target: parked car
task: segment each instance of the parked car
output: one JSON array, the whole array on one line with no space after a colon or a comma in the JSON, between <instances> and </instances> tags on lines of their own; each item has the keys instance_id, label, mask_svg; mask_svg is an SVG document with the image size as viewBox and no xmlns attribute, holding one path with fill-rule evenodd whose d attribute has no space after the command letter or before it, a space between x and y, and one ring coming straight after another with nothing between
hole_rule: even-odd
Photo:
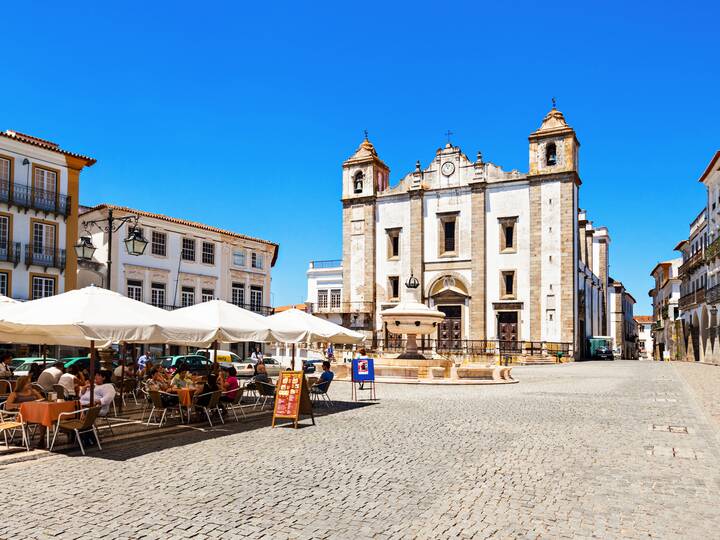
<instances>
[{"instance_id":1,"label":"parked car","mask_svg":"<svg viewBox=\"0 0 720 540\"><path fill-rule=\"evenodd\" d=\"M11 361L9 368L13 373L16 369L16 368L25 363L28 360L25 358L13 358Z\"/></svg>"},{"instance_id":2,"label":"parked car","mask_svg":"<svg viewBox=\"0 0 720 540\"><path fill-rule=\"evenodd\" d=\"M17 360L24 360L13 372L13 377L20 377L29 375L32 364L39 364L41 369L41 370L52 366L61 362L53 358L46 358L45 360L41 357L29 357L27 358L21 358Z\"/></svg>"},{"instance_id":3,"label":"parked car","mask_svg":"<svg viewBox=\"0 0 720 540\"><path fill-rule=\"evenodd\" d=\"M596 349L595 354L595 359L602 360L614 360L614 356L613 352L609 347L601 346Z\"/></svg>"},{"instance_id":4,"label":"parked car","mask_svg":"<svg viewBox=\"0 0 720 540\"><path fill-rule=\"evenodd\" d=\"M309 359L303 360L303 369L304 373L309 374L314 373L321 370L321 366L324 359L318 358Z\"/></svg>"},{"instance_id":5,"label":"parked car","mask_svg":"<svg viewBox=\"0 0 720 540\"><path fill-rule=\"evenodd\" d=\"M180 364L185 364L188 368L189 372L193 374L205 374L211 367L213 363L204 357L199 355L178 355L174 356L168 356L157 358L163 368L167 369L170 374L174 374Z\"/></svg>"},{"instance_id":6,"label":"parked car","mask_svg":"<svg viewBox=\"0 0 720 540\"><path fill-rule=\"evenodd\" d=\"M220 363L233 364L237 364L242 363L242 359L236 354L230 351L218 350L217 353L217 361ZM193 354L207 358L212 361L216 360L215 359L215 350L198 350Z\"/></svg>"},{"instance_id":7,"label":"parked car","mask_svg":"<svg viewBox=\"0 0 720 540\"><path fill-rule=\"evenodd\" d=\"M257 360L252 358L247 358L241 362L221 362L221 366L225 367L232 365L236 370L239 377L253 377L256 373L256 368ZM268 376L275 377L279 375L283 368L279 361L277 359L270 357L264 357L263 360Z\"/></svg>"}]
</instances>

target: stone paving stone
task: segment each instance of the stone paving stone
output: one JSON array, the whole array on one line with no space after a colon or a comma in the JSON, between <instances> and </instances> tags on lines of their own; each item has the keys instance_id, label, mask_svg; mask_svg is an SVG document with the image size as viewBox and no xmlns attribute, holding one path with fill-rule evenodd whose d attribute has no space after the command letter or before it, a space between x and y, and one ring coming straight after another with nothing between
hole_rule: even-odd
<instances>
[{"instance_id":1,"label":"stone paving stone","mask_svg":"<svg viewBox=\"0 0 720 540\"><path fill-rule=\"evenodd\" d=\"M4 485L24 487L4 501L0 539L139 538L343 538L714 538L720 524L717 496L720 491L720 437L720 405L701 405L715 399L720 382L720 367L618 361L515 368L518 385L463 387L378 385L379 403L353 409L340 404L335 413L317 418L317 426L298 430L267 427L267 419L241 432L186 443L179 434L171 443L155 444L141 452L130 442L109 442L103 452L92 452L85 458L64 455L0 467ZM330 390L333 400L349 400L350 386L340 382Z\"/></svg>"}]
</instances>

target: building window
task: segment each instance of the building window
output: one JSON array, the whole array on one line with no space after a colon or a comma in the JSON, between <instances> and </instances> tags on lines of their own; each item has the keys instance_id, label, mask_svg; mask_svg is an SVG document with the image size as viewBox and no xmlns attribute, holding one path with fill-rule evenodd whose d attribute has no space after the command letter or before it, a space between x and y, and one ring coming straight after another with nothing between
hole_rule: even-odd
<instances>
[{"instance_id":1,"label":"building window","mask_svg":"<svg viewBox=\"0 0 720 540\"><path fill-rule=\"evenodd\" d=\"M51 277L33 276L32 281L32 300L51 296L55 294L55 279Z\"/></svg>"},{"instance_id":2,"label":"building window","mask_svg":"<svg viewBox=\"0 0 720 540\"><path fill-rule=\"evenodd\" d=\"M355 194L359 194L363 192L363 185L364 175L362 171L358 171L355 175L353 181L353 189Z\"/></svg>"},{"instance_id":3,"label":"building window","mask_svg":"<svg viewBox=\"0 0 720 540\"><path fill-rule=\"evenodd\" d=\"M318 308L321 309L326 309L328 306L328 290L318 290Z\"/></svg>"},{"instance_id":4,"label":"building window","mask_svg":"<svg viewBox=\"0 0 720 540\"><path fill-rule=\"evenodd\" d=\"M231 303L237 306L242 306L245 302L245 288L244 284L238 283L232 283L231 292Z\"/></svg>"},{"instance_id":5,"label":"building window","mask_svg":"<svg viewBox=\"0 0 720 540\"><path fill-rule=\"evenodd\" d=\"M142 294L142 281L134 280L127 280L127 297L131 299L139 301L143 301Z\"/></svg>"},{"instance_id":6,"label":"building window","mask_svg":"<svg viewBox=\"0 0 720 540\"><path fill-rule=\"evenodd\" d=\"M162 283L151 283L151 305L158 307L164 307L166 303L166 285Z\"/></svg>"},{"instance_id":7,"label":"building window","mask_svg":"<svg viewBox=\"0 0 720 540\"><path fill-rule=\"evenodd\" d=\"M263 304L263 288L259 286L250 286L250 298L251 310L255 311L259 311Z\"/></svg>"},{"instance_id":8,"label":"building window","mask_svg":"<svg viewBox=\"0 0 720 540\"><path fill-rule=\"evenodd\" d=\"M252 252L251 259L251 264L252 268L261 269L263 268L263 257L261 253Z\"/></svg>"},{"instance_id":9,"label":"building window","mask_svg":"<svg viewBox=\"0 0 720 540\"><path fill-rule=\"evenodd\" d=\"M546 162L547 166L552 166L556 165L557 159L557 154L556 145L553 141L547 144L545 152Z\"/></svg>"},{"instance_id":10,"label":"building window","mask_svg":"<svg viewBox=\"0 0 720 540\"><path fill-rule=\"evenodd\" d=\"M516 217L499 218L500 236L500 251L503 253L513 253L517 251L517 246L516 225L518 218Z\"/></svg>"},{"instance_id":11,"label":"building window","mask_svg":"<svg viewBox=\"0 0 720 540\"><path fill-rule=\"evenodd\" d=\"M501 274L501 284L500 282L501 298L504 299L511 299L515 298L516 294L515 271L502 271Z\"/></svg>"},{"instance_id":12,"label":"building window","mask_svg":"<svg viewBox=\"0 0 720 540\"><path fill-rule=\"evenodd\" d=\"M244 250L240 250L242 251L234 251L233 254L233 265L235 266L244 267L246 264L246 254Z\"/></svg>"},{"instance_id":13,"label":"building window","mask_svg":"<svg viewBox=\"0 0 720 540\"><path fill-rule=\"evenodd\" d=\"M164 233L156 231L153 231L151 237L151 254L159 256L166 256L167 235Z\"/></svg>"},{"instance_id":14,"label":"building window","mask_svg":"<svg viewBox=\"0 0 720 540\"><path fill-rule=\"evenodd\" d=\"M399 258L400 254L400 245L399 243L400 229L388 229L387 232L387 242L388 246L387 255L389 259L395 259Z\"/></svg>"},{"instance_id":15,"label":"building window","mask_svg":"<svg viewBox=\"0 0 720 540\"><path fill-rule=\"evenodd\" d=\"M0 252L3 260L7 260L9 246L9 242L10 220L9 216L0 216Z\"/></svg>"},{"instance_id":16,"label":"building window","mask_svg":"<svg viewBox=\"0 0 720 540\"><path fill-rule=\"evenodd\" d=\"M182 243L182 247L181 256L182 260L195 261L195 239L183 238Z\"/></svg>"},{"instance_id":17,"label":"building window","mask_svg":"<svg viewBox=\"0 0 720 540\"><path fill-rule=\"evenodd\" d=\"M457 214L441 216L439 217L439 256L455 256L457 248Z\"/></svg>"},{"instance_id":18,"label":"building window","mask_svg":"<svg viewBox=\"0 0 720 540\"><path fill-rule=\"evenodd\" d=\"M388 280L389 286L389 291L388 289L390 299L395 300L399 299L399 276L389 276Z\"/></svg>"},{"instance_id":19,"label":"building window","mask_svg":"<svg viewBox=\"0 0 720 540\"><path fill-rule=\"evenodd\" d=\"M330 292L330 307L333 308L340 308L341 298L341 290L339 289L332 289Z\"/></svg>"},{"instance_id":20,"label":"building window","mask_svg":"<svg viewBox=\"0 0 720 540\"><path fill-rule=\"evenodd\" d=\"M203 242L202 247L202 262L205 264L214 264L215 254L215 244L211 242Z\"/></svg>"},{"instance_id":21,"label":"building window","mask_svg":"<svg viewBox=\"0 0 720 540\"><path fill-rule=\"evenodd\" d=\"M57 172L38 167L34 167L34 179L33 186L35 190L40 190L45 192L54 194L57 190Z\"/></svg>"},{"instance_id":22,"label":"building window","mask_svg":"<svg viewBox=\"0 0 720 540\"><path fill-rule=\"evenodd\" d=\"M10 280L8 272L0 272L0 295L9 297L10 295L9 284Z\"/></svg>"},{"instance_id":23,"label":"building window","mask_svg":"<svg viewBox=\"0 0 720 540\"><path fill-rule=\"evenodd\" d=\"M181 290L181 307L186 307L191 306L195 304L195 290L191 287L187 287L183 286Z\"/></svg>"},{"instance_id":24,"label":"building window","mask_svg":"<svg viewBox=\"0 0 720 540\"><path fill-rule=\"evenodd\" d=\"M205 302L212 301L214 298L214 290L212 289L202 289L201 294L201 302Z\"/></svg>"},{"instance_id":25,"label":"building window","mask_svg":"<svg viewBox=\"0 0 720 540\"><path fill-rule=\"evenodd\" d=\"M7 192L9 188L9 184L11 179L11 160L4 158L0 158L0 188L3 192Z\"/></svg>"}]
</instances>

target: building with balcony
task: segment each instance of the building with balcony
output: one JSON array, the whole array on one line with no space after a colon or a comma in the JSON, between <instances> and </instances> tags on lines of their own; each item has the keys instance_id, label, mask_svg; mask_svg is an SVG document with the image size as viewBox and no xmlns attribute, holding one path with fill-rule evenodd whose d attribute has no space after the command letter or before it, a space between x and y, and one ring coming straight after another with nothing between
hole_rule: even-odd
<instances>
[{"instance_id":1,"label":"building with balcony","mask_svg":"<svg viewBox=\"0 0 720 540\"><path fill-rule=\"evenodd\" d=\"M72 248L77 238L79 180L81 171L97 162L92 158L62 149L57 143L13 131L0 132L0 294L23 300L35 299L74 289L77 284L77 260Z\"/></svg>"},{"instance_id":2,"label":"building with balcony","mask_svg":"<svg viewBox=\"0 0 720 540\"><path fill-rule=\"evenodd\" d=\"M107 204L83 209L80 215L81 236L89 237L96 250L92 261L81 262L78 280L80 286L95 285L108 288L134 299L167 309L175 309L214 299L221 299L263 315L270 315L271 270L277 259L279 247L276 243L199 223L140 210ZM148 242L144 254L137 256L128 253L123 242L133 228L137 229ZM242 356L247 352L248 344L234 344L229 348ZM119 225L113 233L107 232L107 221L111 215ZM133 219L123 224L117 220L137 215L137 223ZM90 224L96 220L103 220L97 225ZM108 258L110 243L113 250Z\"/></svg>"},{"instance_id":3,"label":"building with balcony","mask_svg":"<svg viewBox=\"0 0 720 540\"><path fill-rule=\"evenodd\" d=\"M647 293L652 297L653 311L653 323L652 327L654 352L653 356L656 360L669 359L680 359L684 357L684 346L682 342L682 328L679 305L681 282L679 275L679 269L682 262L682 258L678 258L658 263L651 273L654 280L654 287Z\"/></svg>"},{"instance_id":4,"label":"building with balcony","mask_svg":"<svg viewBox=\"0 0 720 540\"><path fill-rule=\"evenodd\" d=\"M608 269L610 236L605 228L593 226L586 212L578 207L580 180L578 169L579 141L561 112L553 107L529 138L529 170L525 174L486 162L479 151L474 161L451 142L438 149L424 167L418 160L414 169L391 186L389 169L367 137L342 165L343 250L341 261L313 261L308 270L308 302L314 312L354 329L364 331L373 344L398 339L384 327L380 313L406 299L422 302L446 314L435 335L429 337L436 349L458 350L473 342L483 349L490 342L509 344L512 351L561 351L567 356L582 357L588 336L608 335L609 313ZM411 275L418 279L419 287L411 291L404 286Z\"/></svg>"}]
</instances>

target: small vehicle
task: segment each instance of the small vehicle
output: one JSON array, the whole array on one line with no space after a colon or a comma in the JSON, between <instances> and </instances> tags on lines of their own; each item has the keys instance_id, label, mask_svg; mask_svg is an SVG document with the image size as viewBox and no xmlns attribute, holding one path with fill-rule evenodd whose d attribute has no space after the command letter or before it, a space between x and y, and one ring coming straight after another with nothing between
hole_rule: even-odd
<instances>
[{"instance_id":1,"label":"small vehicle","mask_svg":"<svg viewBox=\"0 0 720 540\"><path fill-rule=\"evenodd\" d=\"M594 358L600 360L614 360L614 353L609 347L601 346L595 350Z\"/></svg>"},{"instance_id":2,"label":"small vehicle","mask_svg":"<svg viewBox=\"0 0 720 540\"><path fill-rule=\"evenodd\" d=\"M230 351L218 350L217 353L217 362L231 364L242 363L242 359L236 354ZM194 355L202 356L212 361L216 360L215 359L215 350L204 351L206 350L197 350Z\"/></svg>"},{"instance_id":3,"label":"small vehicle","mask_svg":"<svg viewBox=\"0 0 720 540\"><path fill-rule=\"evenodd\" d=\"M314 373L320 370L320 366L322 365L323 359L317 358L309 359L303 360L303 369L304 373L309 374Z\"/></svg>"},{"instance_id":4,"label":"small vehicle","mask_svg":"<svg viewBox=\"0 0 720 540\"><path fill-rule=\"evenodd\" d=\"M175 356L169 356L161 357L157 359L161 366L167 370L170 374L174 374L180 364L184 364L188 367L188 371L192 374L206 374L212 366L213 362L210 361L203 356L197 355L177 355Z\"/></svg>"},{"instance_id":5,"label":"small vehicle","mask_svg":"<svg viewBox=\"0 0 720 540\"><path fill-rule=\"evenodd\" d=\"M14 377L30 376L30 369L33 364L39 364L41 371L56 364L60 363L57 359L51 358L46 358L44 361L42 357L30 357L18 359L24 361L12 372Z\"/></svg>"},{"instance_id":6,"label":"small vehicle","mask_svg":"<svg viewBox=\"0 0 720 540\"><path fill-rule=\"evenodd\" d=\"M14 372L16 368L25 363L28 360L25 358L13 358L10 363L9 368L12 372Z\"/></svg>"},{"instance_id":7,"label":"small vehicle","mask_svg":"<svg viewBox=\"0 0 720 540\"><path fill-rule=\"evenodd\" d=\"M234 362L232 364L236 369L239 377L253 377L256 373L256 367L258 360L251 358L247 358L240 363ZM277 359L270 357L263 357L263 364L265 365L268 376L275 377L279 375L283 368Z\"/></svg>"}]
</instances>

